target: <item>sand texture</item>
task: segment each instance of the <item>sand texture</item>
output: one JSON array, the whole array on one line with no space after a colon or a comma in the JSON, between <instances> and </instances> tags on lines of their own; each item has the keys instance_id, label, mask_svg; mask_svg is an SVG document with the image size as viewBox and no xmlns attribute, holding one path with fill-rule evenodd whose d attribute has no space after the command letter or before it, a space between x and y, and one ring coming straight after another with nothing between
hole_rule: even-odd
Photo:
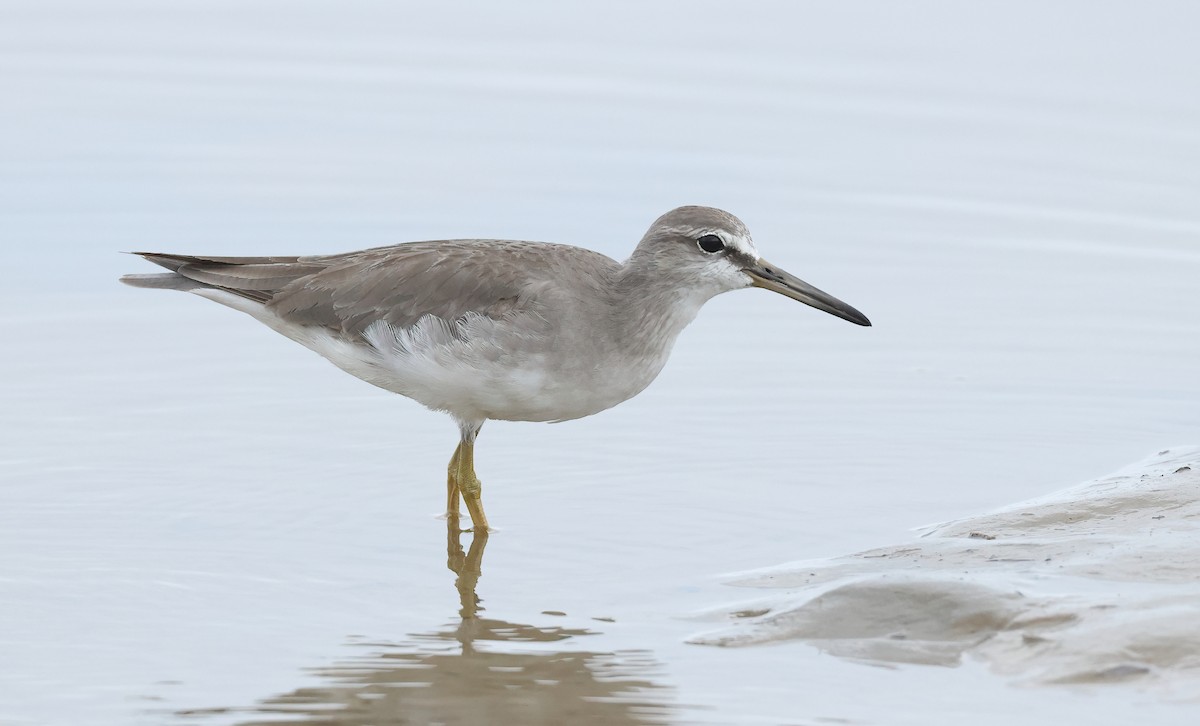
<instances>
[{"instance_id":1,"label":"sand texture","mask_svg":"<svg viewBox=\"0 0 1200 726\"><path fill-rule=\"evenodd\" d=\"M729 627L693 638L693 642L721 646L742 646L800 639L836 656L878 663L955 666L967 655L986 663L997 673L1028 684L1126 683L1174 698L1200 698L1200 447L1175 447L1100 479L987 514L927 527L918 540L823 561L802 562L747 574L733 585L793 590L786 596L725 611Z\"/></svg>"}]
</instances>

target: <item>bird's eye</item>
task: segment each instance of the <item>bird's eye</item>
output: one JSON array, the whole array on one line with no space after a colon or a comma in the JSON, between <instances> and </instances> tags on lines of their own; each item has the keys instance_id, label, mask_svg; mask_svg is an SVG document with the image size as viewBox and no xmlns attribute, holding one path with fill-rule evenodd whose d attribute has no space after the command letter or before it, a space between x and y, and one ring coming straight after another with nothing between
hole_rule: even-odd
<instances>
[{"instance_id":1,"label":"bird's eye","mask_svg":"<svg viewBox=\"0 0 1200 726\"><path fill-rule=\"evenodd\" d=\"M722 251L725 247L724 243L718 235L711 234L707 234L697 238L697 243L701 250L707 253L716 253Z\"/></svg>"}]
</instances>

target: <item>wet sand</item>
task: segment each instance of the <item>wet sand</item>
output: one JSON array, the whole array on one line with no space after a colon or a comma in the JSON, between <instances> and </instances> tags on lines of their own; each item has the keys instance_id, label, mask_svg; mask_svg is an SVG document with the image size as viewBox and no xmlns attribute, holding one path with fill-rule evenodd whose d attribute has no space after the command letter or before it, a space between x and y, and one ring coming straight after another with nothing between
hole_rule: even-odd
<instances>
[{"instance_id":1,"label":"wet sand","mask_svg":"<svg viewBox=\"0 0 1200 726\"><path fill-rule=\"evenodd\" d=\"M1174 447L1101 479L987 514L927 527L919 540L831 559L797 563L748 575L732 583L743 587L788 588L789 595L726 613L736 624L725 630L692 638L694 643L740 647L799 640L837 656L866 662L956 666L966 657L986 663L997 674L1023 684L1053 685L1114 684L1155 693L1166 699L1200 699L1200 447Z\"/></svg>"}]
</instances>

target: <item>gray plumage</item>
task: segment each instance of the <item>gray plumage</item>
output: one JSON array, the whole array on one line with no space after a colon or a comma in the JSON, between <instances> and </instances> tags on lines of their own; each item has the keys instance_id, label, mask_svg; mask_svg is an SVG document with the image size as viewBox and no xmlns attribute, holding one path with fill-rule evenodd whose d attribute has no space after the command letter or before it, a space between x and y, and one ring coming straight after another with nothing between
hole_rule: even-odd
<instances>
[{"instance_id":1,"label":"gray plumage","mask_svg":"<svg viewBox=\"0 0 1200 726\"><path fill-rule=\"evenodd\" d=\"M246 312L362 379L453 415L464 429L476 429L487 419L548 421L571 419L595 413L636 395L658 375L676 338L707 300L719 293L753 285L770 289L864 326L870 324L860 312L762 261L743 223L728 212L704 207L681 207L657 219L624 264L592 251L567 245L498 240L452 240L408 243L334 255L231 257L142 252L138 255L171 271L166 275L123 277L130 285L185 290Z\"/></svg>"},{"instance_id":2,"label":"gray plumage","mask_svg":"<svg viewBox=\"0 0 1200 726\"><path fill-rule=\"evenodd\" d=\"M612 277L620 265L601 253L565 245L499 240L448 240L408 243L334 255L299 257L214 257L142 252L133 253L172 271L175 275L125 276L122 281L135 286L193 290L199 285L222 290L260 303L283 320L297 325L318 326L347 337L360 336L370 324L381 321L398 328L410 328L426 315L453 322L472 312L495 319L509 313L536 306L538 294L582 272L600 278Z\"/></svg>"},{"instance_id":3,"label":"gray plumage","mask_svg":"<svg viewBox=\"0 0 1200 726\"><path fill-rule=\"evenodd\" d=\"M212 257L156 252L136 253L171 272L166 275L124 277L133 286L184 290L244 311L366 381L454 415L461 425L477 427L486 419L547 421L573 419L613 406L645 388L659 373L677 337L710 297L754 283L859 324L869 324L861 312L762 261L742 221L725 211L686 205L658 218L624 264L582 247L504 240L455 240L414 242L326 256Z\"/></svg>"},{"instance_id":4,"label":"gray plumage","mask_svg":"<svg viewBox=\"0 0 1200 726\"><path fill-rule=\"evenodd\" d=\"M497 240L417 242L326 256L210 257L162 253L135 253L170 271L166 274L125 276L122 281L135 286L186 291L240 310L316 352L356 377L452 415L460 428L460 443L448 466L447 514L457 520L460 495L466 501L474 526L487 529L473 459L474 441L486 419L557 421L591 415L637 395L660 373L676 338L708 299L720 293L753 285L774 291L861 325L871 324L860 312L762 260L741 221L724 211L704 207L681 207L657 219L624 264L590 250L563 245Z\"/></svg>"}]
</instances>

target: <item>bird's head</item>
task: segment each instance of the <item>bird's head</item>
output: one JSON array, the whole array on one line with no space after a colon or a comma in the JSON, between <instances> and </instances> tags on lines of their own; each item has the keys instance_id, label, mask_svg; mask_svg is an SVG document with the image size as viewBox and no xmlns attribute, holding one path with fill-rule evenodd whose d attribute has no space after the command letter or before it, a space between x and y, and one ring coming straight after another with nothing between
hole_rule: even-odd
<instances>
[{"instance_id":1,"label":"bird's head","mask_svg":"<svg viewBox=\"0 0 1200 726\"><path fill-rule=\"evenodd\" d=\"M657 274L669 274L677 280L708 289L714 294L752 286L770 290L859 325L871 326L869 319L858 310L761 258L745 225L735 216L719 209L699 206L683 206L666 213L653 223L634 254L650 261Z\"/></svg>"}]
</instances>

